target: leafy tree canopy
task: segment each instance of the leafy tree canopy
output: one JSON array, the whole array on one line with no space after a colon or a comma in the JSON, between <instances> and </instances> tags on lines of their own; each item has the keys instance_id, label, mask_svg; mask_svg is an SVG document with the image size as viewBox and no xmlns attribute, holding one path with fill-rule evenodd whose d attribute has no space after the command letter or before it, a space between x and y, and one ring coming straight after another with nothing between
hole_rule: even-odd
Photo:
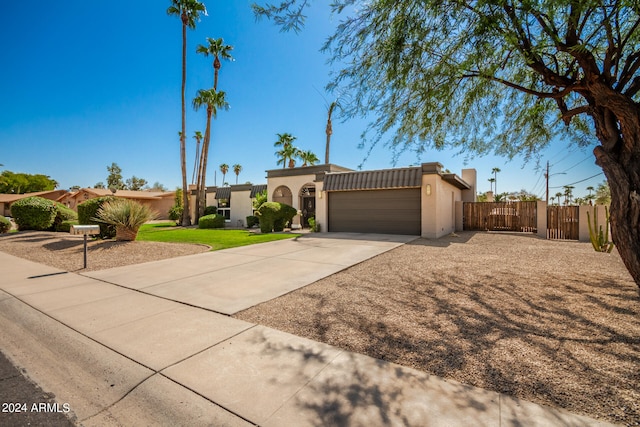
<instances>
[{"instance_id":1,"label":"leafy tree canopy","mask_svg":"<svg viewBox=\"0 0 640 427\"><path fill-rule=\"evenodd\" d=\"M6 170L0 173L0 193L21 194L34 192L54 190L58 185L57 181L53 180L49 176L41 174L36 174L16 173Z\"/></svg>"}]
</instances>

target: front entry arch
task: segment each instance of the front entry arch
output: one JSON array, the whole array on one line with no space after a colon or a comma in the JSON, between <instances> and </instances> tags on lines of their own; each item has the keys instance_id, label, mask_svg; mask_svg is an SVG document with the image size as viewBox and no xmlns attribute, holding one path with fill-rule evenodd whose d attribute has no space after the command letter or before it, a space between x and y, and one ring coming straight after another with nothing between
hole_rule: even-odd
<instances>
[{"instance_id":1,"label":"front entry arch","mask_svg":"<svg viewBox=\"0 0 640 427\"><path fill-rule=\"evenodd\" d=\"M292 192L287 186L283 186L283 185L276 188L272 196L272 201L282 203L292 206Z\"/></svg>"},{"instance_id":2,"label":"front entry arch","mask_svg":"<svg viewBox=\"0 0 640 427\"><path fill-rule=\"evenodd\" d=\"M300 208L302 215L302 227L309 227L309 218L315 218L316 210L316 200L315 185L311 183L307 183L301 188L299 196L300 200Z\"/></svg>"}]
</instances>

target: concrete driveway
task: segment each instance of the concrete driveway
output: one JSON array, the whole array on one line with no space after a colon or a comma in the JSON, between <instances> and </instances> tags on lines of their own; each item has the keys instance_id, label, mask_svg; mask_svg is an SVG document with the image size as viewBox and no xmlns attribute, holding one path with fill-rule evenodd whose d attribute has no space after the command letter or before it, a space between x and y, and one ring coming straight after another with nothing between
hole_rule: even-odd
<instances>
[{"instance_id":1,"label":"concrete driveway","mask_svg":"<svg viewBox=\"0 0 640 427\"><path fill-rule=\"evenodd\" d=\"M280 296L399 246L417 238L412 236L347 233L318 233L304 235L299 238L259 244L159 261L85 273L83 275L164 298L229 315Z\"/></svg>"}]
</instances>

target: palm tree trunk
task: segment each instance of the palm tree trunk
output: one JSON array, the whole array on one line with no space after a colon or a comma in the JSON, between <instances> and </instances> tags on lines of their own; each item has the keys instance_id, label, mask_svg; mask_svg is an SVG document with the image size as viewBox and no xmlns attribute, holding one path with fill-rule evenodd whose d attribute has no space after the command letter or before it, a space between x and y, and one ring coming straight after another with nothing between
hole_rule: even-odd
<instances>
[{"instance_id":1,"label":"palm tree trunk","mask_svg":"<svg viewBox=\"0 0 640 427\"><path fill-rule=\"evenodd\" d=\"M210 133L212 112L209 107L207 110L207 120L205 134L202 151L201 173L199 193L200 197L198 207L198 217L203 216L206 205L206 176L207 162L208 152L210 144Z\"/></svg>"},{"instance_id":2,"label":"palm tree trunk","mask_svg":"<svg viewBox=\"0 0 640 427\"><path fill-rule=\"evenodd\" d=\"M183 18L182 33L182 83L181 90L182 112L182 122L180 142L180 150L183 194L183 205L182 226L187 226L191 225L190 218L190 211L188 193L186 159L186 144L185 140L186 136L186 111L185 98L186 76L186 24Z\"/></svg>"},{"instance_id":3,"label":"palm tree trunk","mask_svg":"<svg viewBox=\"0 0 640 427\"><path fill-rule=\"evenodd\" d=\"M196 174L199 169L200 155L200 140L196 139L197 142L194 163L194 167L192 175L192 184L196 184L195 180Z\"/></svg>"}]
</instances>

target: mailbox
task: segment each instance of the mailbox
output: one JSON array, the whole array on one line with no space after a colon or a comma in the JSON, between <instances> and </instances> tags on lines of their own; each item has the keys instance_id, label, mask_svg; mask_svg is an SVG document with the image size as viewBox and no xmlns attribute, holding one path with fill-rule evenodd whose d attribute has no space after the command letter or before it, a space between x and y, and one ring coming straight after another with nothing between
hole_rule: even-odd
<instances>
[{"instance_id":1,"label":"mailbox","mask_svg":"<svg viewBox=\"0 0 640 427\"><path fill-rule=\"evenodd\" d=\"M73 235L96 235L100 233L100 229L98 225L72 225L70 229L70 233Z\"/></svg>"}]
</instances>

